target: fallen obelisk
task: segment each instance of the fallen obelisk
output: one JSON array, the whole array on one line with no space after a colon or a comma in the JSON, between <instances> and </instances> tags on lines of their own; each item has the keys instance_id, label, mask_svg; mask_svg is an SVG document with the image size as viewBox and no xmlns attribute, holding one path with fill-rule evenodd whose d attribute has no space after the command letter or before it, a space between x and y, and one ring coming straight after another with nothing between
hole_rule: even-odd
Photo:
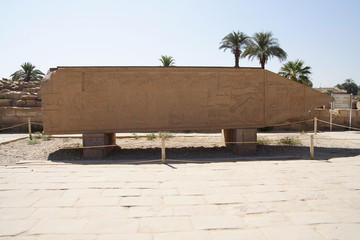
<instances>
[{"instance_id":1,"label":"fallen obelisk","mask_svg":"<svg viewBox=\"0 0 360 240\"><path fill-rule=\"evenodd\" d=\"M115 133L130 132L182 131L189 130L224 129L226 142L246 142L244 143L230 143L226 146L236 153L247 153L256 151L256 129L262 127L283 123L309 119L314 108L323 106L331 101L331 97L269 71L258 68L198 67L57 67L50 70L44 79L41 87L44 134L83 134L83 140L84 146L98 146L115 144ZM109 152L110 148L84 149L84 157L103 157Z\"/></svg>"}]
</instances>

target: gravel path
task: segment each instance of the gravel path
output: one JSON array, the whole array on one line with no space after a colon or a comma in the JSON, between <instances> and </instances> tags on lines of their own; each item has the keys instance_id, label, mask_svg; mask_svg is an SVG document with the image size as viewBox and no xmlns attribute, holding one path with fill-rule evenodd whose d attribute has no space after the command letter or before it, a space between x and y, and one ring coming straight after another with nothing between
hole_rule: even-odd
<instances>
[{"instance_id":1,"label":"gravel path","mask_svg":"<svg viewBox=\"0 0 360 240\"><path fill-rule=\"evenodd\" d=\"M225 147L222 140L221 135L197 136L186 137L180 136L173 137L166 140L166 155L167 159L175 159L187 161L195 160L218 161L223 161L267 159L309 159L309 145L310 133L258 133L258 141L263 145L258 145L257 154L246 156L239 156L234 154ZM47 161L56 162L83 162L81 146L82 142L80 138L53 138L48 141L44 141L40 139L38 144L30 145L26 139L0 145L0 165L13 165L19 162L25 162L30 161L43 162ZM319 160L327 160L331 158L355 156L360 155L360 132L349 131L347 132L330 132L318 133L315 142L315 158ZM159 160L161 157L161 140L157 138L153 140L148 140L145 138L117 138L117 145L120 145L114 149L111 154L100 161L107 162L120 163L125 161L154 160ZM292 144L300 144L296 146L286 146L279 143L281 139L286 140Z\"/></svg>"}]
</instances>

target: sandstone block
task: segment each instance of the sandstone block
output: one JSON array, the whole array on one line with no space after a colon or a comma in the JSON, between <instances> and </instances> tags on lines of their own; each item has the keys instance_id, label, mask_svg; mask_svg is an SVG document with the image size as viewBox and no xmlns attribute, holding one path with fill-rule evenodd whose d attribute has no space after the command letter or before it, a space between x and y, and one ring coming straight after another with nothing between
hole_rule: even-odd
<instances>
[{"instance_id":1,"label":"sandstone block","mask_svg":"<svg viewBox=\"0 0 360 240\"><path fill-rule=\"evenodd\" d=\"M18 100L15 105L18 107L24 107L26 103L26 100Z\"/></svg>"},{"instance_id":2,"label":"sandstone block","mask_svg":"<svg viewBox=\"0 0 360 240\"><path fill-rule=\"evenodd\" d=\"M27 95L23 95L19 98L22 100L37 100L37 96L36 95L32 95L31 94Z\"/></svg>"},{"instance_id":3,"label":"sandstone block","mask_svg":"<svg viewBox=\"0 0 360 240\"><path fill-rule=\"evenodd\" d=\"M0 109L0 116L11 117L12 117L16 116L15 111L15 109L10 107L6 108L8 107L4 107Z\"/></svg>"},{"instance_id":4,"label":"sandstone block","mask_svg":"<svg viewBox=\"0 0 360 240\"><path fill-rule=\"evenodd\" d=\"M2 94L5 98L14 99L20 99L22 95L24 95L27 93L20 91L10 91Z\"/></svg>"},{"instance_id":5,"label":"sandstone block","mask_svg":"<svg viewBox=\"0 0 360 240\"><path fill-rule=\"evenodd\" d=\"M257 129L224 129L224 134L226 143L226 147L236 154L254 154L256 153L257 137Z\"/></svg>"},{"instance_id":6,"label":"sandstone block","mask_svg":"<svg viewBox=\"0 0 360 240\"><path fill-rule=\"evenodd\" d=\"M103 158L108 155L111 151L112 147L97 148L96 146L112 145L116 145L116 140L115 133L94 133L92 134L83 134L83 145L84 147L88 147L95 146L95 148L87 148L83 149L83 156L86 158Z\"/></svg>"},{"instance_id":7,"label":"sandstone block","mask_svg":"<svg viewBox=\"0 0 360 240\"><path fill-rule=\"evenodd\" d=\"M13 117L11 116L3 116L5 117L1 117L1 122L3 123L7 123L18 124L19 122L19 118L14 116Z\"/></svg>"},{"instance_id":8,"label":"sandstone block","mask_svg":"<svg viewBox=\"0 0 360 240\"><path fill-rule=\"evenodd\" d=\"M0 99L0 106L11 106L12 102L12 100L10 99Z\"/></svg>"},{"instance_id":9,"label":"sandstone block","mask_svg":"<svg viewBox=\"0 0 360 240\"><path fill-rule=\"evenodd\" d=\"M13 110L15 110L15 115L19 117L27 117L28 115L28 110L26 109L21 108L17 108Z\"/></svg>"},{"instance_id":10,"label":"sandstone block","mask_svg":"<svg viewBox=\"0 0 360 240\"><path fill-rule=\"evenodd\" d=\"M16 102L16 106L19 107L38 107L37 100L19 100Z\"/></svg>"},{"instance_id":11,"label":"sandstone block","mask_svg":"<svg viewBox=\"0 0 360 240\"><path fill-rule=\"evenodd\" d=\"M11 91L8 89L2 89L1 91L0 89L0 93L6 93Z\"/></svg>"}]
</instances>

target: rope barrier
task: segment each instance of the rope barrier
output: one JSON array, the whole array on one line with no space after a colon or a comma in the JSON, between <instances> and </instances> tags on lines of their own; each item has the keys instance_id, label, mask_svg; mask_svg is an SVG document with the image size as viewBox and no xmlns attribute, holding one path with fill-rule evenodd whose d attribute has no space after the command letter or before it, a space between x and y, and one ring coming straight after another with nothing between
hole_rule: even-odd
<instances>
[{"instance_id":1,"label":"rope barrier","mask_svg":"<svg viewBox=\"0 0 360 240\"><path fill-rule=\"evenodd\" d=\"M35 122L31 122L31 124L42 125L43 127L43 124L41 123Z\"/></svg>"},{"instance_id":2,"label":"rope barrier","mask_svg":"<svg viewBox=\"0 0 360 240\"><path fill-rule=\"evenodd\" d=\"M335 140L342 141L346 141L350 140L351 142L351 140L360 141L360 139L344 139L330 138L320 138L316 137L315 139L324 140Z\"/></svg>"},{"instance_id":3,"label":"rope barrier","mask_svg":"<svg viewBox=\"0 0 360 240\"><path fill-rule=\"evenodd\" d=\"M319 122L322 122L330 125L330 124L341 127L351 129L360 130L359 128L351 127L343 125L332 123L322 120L318 119Z\"/></svg>"},{"instance_id":4,"label":"rope barrier","mask_svg":"<svg viewBox=\"0 0 360 240\"><path fill-rule=\"evenodd\" d=\"M168 140L168 143L191 143L196 144L200 143L205 144L218 144L222 145L227 144L257 144L257 141L230 142L218 141L212 141L208 142L204 141L183 141L175 140L162 136L158 138L162 142L154 141L155 145L161 144L162 156L160 163L166 163L165 158L165 140ZM321 140L349 141L360 141L360 139L343 139L320 137L314 137L315 135L310 135L310 153L311 159L314 159L314 139ZM309 122L314 122L314 134L316 134L317 121L328 124L332 124L331 123L320 119L316 118L312 119L294 122L290 123L286 123L270 125L267 127L275 127L280 126L297 124ZM79 146L60 148L62 150L67 150L90 149L99 149L115 147L119 147L119 145L113 144L111 145L89 146ZM31 124L44 126L43 124L38 122L31 122L31 119L29 117L28 123L19 124L12 126L0 129L0 131L17 127L29 124L29 136L31 140L31 129L30 131ZM146 163L159 162L159 160L144 160L146 161L141 161L121 162L121 164L131 164ZM170 162L180 162L189 163L187 162L201 163L210 162L208 161L186 160L167 160ZM133 147L137 145L143 145L147 143L141 142L131 142L133 143L123 144L120 146L125 147L129 146ZM333 123L332 125L341 127L349 129L360 130L359 128L350 127L338 124ZM140 138L144 138L147 136L133 136L134 139Z\"/></svg>"},{"instance_id":5,"label":"rope barrier","mask_svg":"<svg viewBox=\"0 0 360 240\"><path fill-rule=\"evenodd\" d=\"M26 125L28 124L26 123L22 123L24 124L19 124L8 127L2 128L0 130L1 131L8 129L14 128L19 126Z\"/></svg>"},{"instance_id":6,"label":"rope barrier","mask_svg":"<svg viewBox=\"0 0 360 240\"><path fill-rule=\"evenodd\" d=\"M288 123L278 124L272 125L267 126L269 127L273 127L287 125L297 124L302 123L314 121L313 119L308 119L310 120L296 121L298 122Z\"/></svg>"},{"instance_id":7,"label":"rope barrier","mask_svg":"<svg viewBox=\"0 0 360 240\"><path fill-rule=\"evenodd\" d=\"M171 141L169 142L176 143L200 143L207 144L205 143L216 144L224 144L222 143L229 144L246 144L257 143L257 141L243 142L222 142L224 141L218 142L200 142L196 141L198 142L194 141Z\"/></svg>"}]
</instances>

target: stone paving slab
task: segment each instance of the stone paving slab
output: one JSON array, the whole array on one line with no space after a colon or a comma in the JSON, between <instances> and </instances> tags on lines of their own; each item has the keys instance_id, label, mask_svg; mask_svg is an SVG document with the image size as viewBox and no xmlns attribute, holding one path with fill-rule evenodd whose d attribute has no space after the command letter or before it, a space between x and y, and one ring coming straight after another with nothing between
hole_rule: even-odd
<instances>
[{"instance_id":1,"label":"stone paving slab","mask_svg":"<svg viewBox=\"0 0 360 240\"><path fill-rule=\"evenodd\" d=\"M257 161L198 164L173 164L176 168L158 164L142 165L50 164L28 165L0 167L0 239L25 239L29 240L58 239L126 239L131 240L196 239L200 240L235 239L357 239L360 234L360 157L332 159L325 161L308 160L278 161Z\"/></svg>"},{"instance_id":2,"label":"stone paving slab","mask_svg":"<svg viewBox=\"0 0 360 240\"><path fill-rule=\"evenodd\" d=\"M21 139L23 139L29 136L28 134L18 133L0 133L0 144L3 144L7 143Z\"/></svg>"}]
</instances>

